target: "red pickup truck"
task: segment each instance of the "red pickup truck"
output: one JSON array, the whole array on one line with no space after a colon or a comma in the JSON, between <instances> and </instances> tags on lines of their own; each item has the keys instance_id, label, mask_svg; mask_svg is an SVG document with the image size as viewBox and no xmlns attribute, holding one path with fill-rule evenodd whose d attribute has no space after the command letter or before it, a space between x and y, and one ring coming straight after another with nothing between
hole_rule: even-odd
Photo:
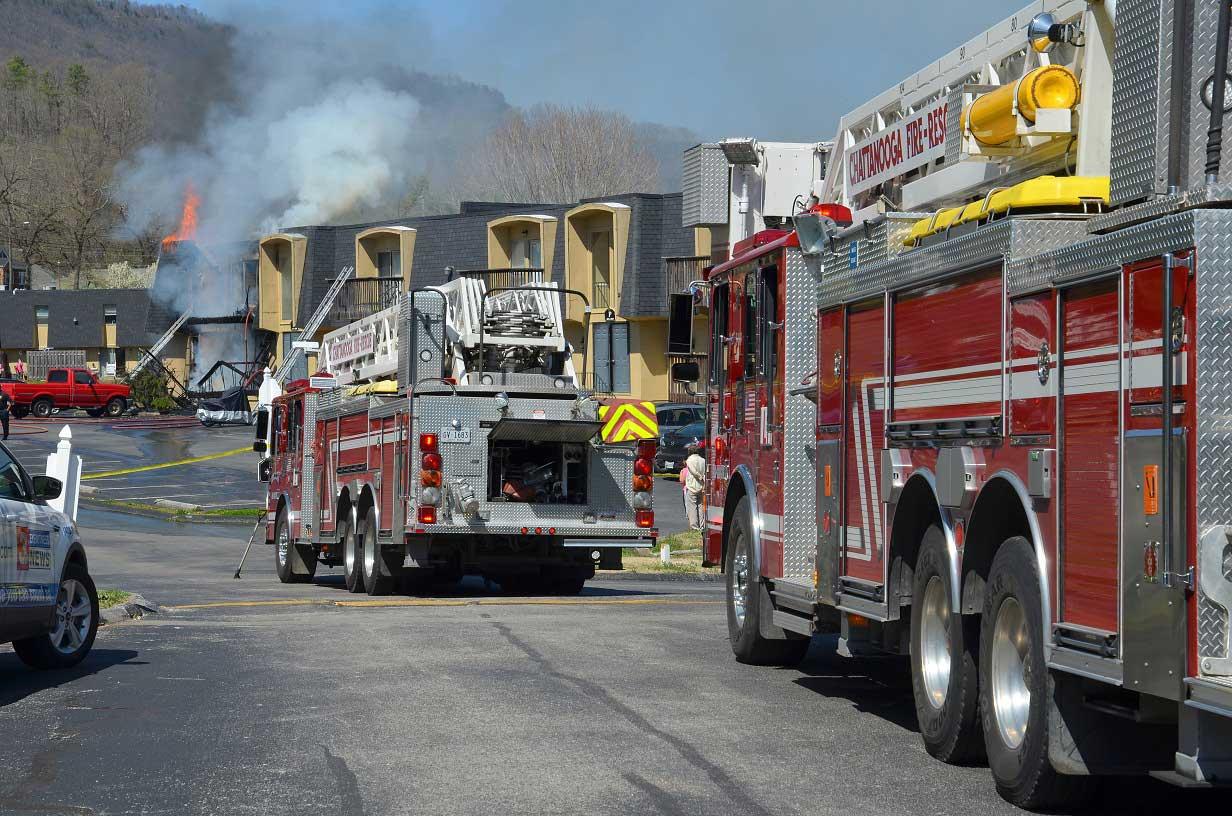
<instances>
[{"instance_id":1,"label":"red pickup truck","mask_svg":"<svg viewBox=\"0 0 1232 816\"><path fill-rule=\"evenodd\" d=\"M0 386L13 400L12 414L19 419L29 414L42 418L49 417L54 409L75 408L82 409L92 416L120 417L126 410L131 398L131 389L126 385L102 383L90 370L82 368L53 368L48 371L47 382L1 382Z\"/></svg>"}]
</instances>

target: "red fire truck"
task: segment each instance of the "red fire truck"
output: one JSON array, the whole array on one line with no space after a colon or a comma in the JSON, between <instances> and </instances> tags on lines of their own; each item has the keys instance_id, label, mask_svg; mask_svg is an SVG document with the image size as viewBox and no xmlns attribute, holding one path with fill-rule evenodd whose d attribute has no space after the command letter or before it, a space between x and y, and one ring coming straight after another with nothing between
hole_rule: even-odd
<instances>
[{"instance_id":1,"label":"red fire truck","mask_svg":"<svg viewBox=\"0 0 1232 816\"><path fill-rule=\"evenodd\" d=\"M347 588L372 595L388 594L400 582L421 590L430 580L478 573L510 592L577 594L597 568L619 569L622 547L650 546L655 536L653 501L654 440L632 438L582 385L586 378L573 369L586 355L566 342L562 292L552 283L523 280L519 286L488 289L482 273L405 295L401 303L325 335L319 375L292 382L259 413L257 448L266 452L262 477L269 482L267 540L274 545L277 572L283 582L310 581L318 564L344 567Z\"/></svg>"},{"instance_id":2,"label":"red fire truck","mask_svg":"<svg viewBox=\"0 0 1232 816\"><path fill-rule=\"evenodd\" d=\"M1092 775L1145 773L1189 787L1232 781L1232 453L1232 312L1231 187L1220 182L1225 94L1229 37L1228 2L1038 2L842 119L820 205L795 217L795 232L768 231L733 247L733 258L708 273L711 309L710 451L706 560L726 569L729 631L737 660L754 663L794 664L818 631L838 632L840 653L908 653L920 732L928 752L948 763L986 758L1002 796L1021 807L1042 807L1074 800Z\"/></svg>"}]
</instances>

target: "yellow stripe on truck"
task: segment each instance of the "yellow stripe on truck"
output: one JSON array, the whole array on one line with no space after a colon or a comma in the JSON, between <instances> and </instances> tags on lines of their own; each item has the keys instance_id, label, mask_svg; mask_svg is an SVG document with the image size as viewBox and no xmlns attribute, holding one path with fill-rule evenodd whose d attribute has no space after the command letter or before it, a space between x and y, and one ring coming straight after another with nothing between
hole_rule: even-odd
<instances>
[{"instance_id":1,"label":"yellow stripe on truck","mask_svg":"<svg viewBox=\"0 0 1232 816\"><path fill-rule=\"evenodd\" d=\"M601 432L602 440L607 443L615 443L658 438L658 427L655 407L652 402L631 402L612 402L601 405L599 409L599 418L604 423Z\"/></svg>"}]
</instances>

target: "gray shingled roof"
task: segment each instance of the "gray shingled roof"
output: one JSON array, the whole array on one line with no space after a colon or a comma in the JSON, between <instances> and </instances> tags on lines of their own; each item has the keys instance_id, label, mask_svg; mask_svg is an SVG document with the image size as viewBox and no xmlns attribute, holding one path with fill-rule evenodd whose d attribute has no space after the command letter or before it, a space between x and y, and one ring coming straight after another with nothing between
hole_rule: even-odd
<instances>
[{"instance_id":1,"label":"gray shingled roof","mask_svg":"<svg viewBox=\"0 0 1232 816\"><path fill-rule=\"evenodd\" d=\"M505 204L486 202L463 202L458 214L397 219L344 226L307 226L286 228L282 232L299 233L308 239L299 313L304 319L311 314L342 267L355 264L354 241L358 233L375 226L408 226L417 229L413 274L414 287L437 285L446 281L445 268L480 269L487 267L487 224L496 218L516 214L544 214L563 222L565 213L576 205L546 204ZM580 203L613 201L631 207L631 223L622 297L624 315L634 317L665 317L667 313L667 293L662 258L693 254L692 230L681 226L681 193L668 194L629 194L593 198ZM556 280L564 279L564 223L557 231L552 277Z\"/></svg>"},{"instance_id":2,"label":"gray shingled roof","mask_svg":"<svg viewBox=\"0 0 1232 816\"><path fill-rule=\"evenodd\" d=\"M115 306L117 313L117 345L124 347L147 346L169 327L172 320L152 305L149 291L141 289L91 289L87 290L26 290L0 293L0 348L15 349L35 349L36 307L48 307L48 344L61 349L95 348L102 346L105 306Z\"/></svg>"}]
</instances>

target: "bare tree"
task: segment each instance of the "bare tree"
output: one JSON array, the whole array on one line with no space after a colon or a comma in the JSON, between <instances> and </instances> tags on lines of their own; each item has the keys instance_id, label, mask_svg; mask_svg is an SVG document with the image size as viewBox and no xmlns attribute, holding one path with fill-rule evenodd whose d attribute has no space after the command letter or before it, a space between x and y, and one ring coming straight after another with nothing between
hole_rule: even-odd
<instances>
[{"instance_id":1,"label":"bare tree","mask_svg":"<svg viewBox=\"0 0 1232 816\"><path fill-rule=\"evenodd\" d=\"M465 195L507 202L567 203L590 197L636 192L657 192L661 186L658 163L638 138L633 123L621 114L596 109L539 105L527 111L514 111L486 140L464 186Z\"/></svg>"},{"instance_id":2,"label":"bare tree","mask_svg":"<svg viewBox=\"0 0 1232 816\"><path fill-rule=\"evenodd\" d=\"M92 129L76 126L65 130L59 141L58 159L51 175L62 200L59 235L59 256L65 267L73 274L74 288L80 288L83 268L88 260L101 259L108 235L115 221L116 208L111 199L108 187L112 163L110 152L103 137Z\"/></svg>"}]
</instances>

